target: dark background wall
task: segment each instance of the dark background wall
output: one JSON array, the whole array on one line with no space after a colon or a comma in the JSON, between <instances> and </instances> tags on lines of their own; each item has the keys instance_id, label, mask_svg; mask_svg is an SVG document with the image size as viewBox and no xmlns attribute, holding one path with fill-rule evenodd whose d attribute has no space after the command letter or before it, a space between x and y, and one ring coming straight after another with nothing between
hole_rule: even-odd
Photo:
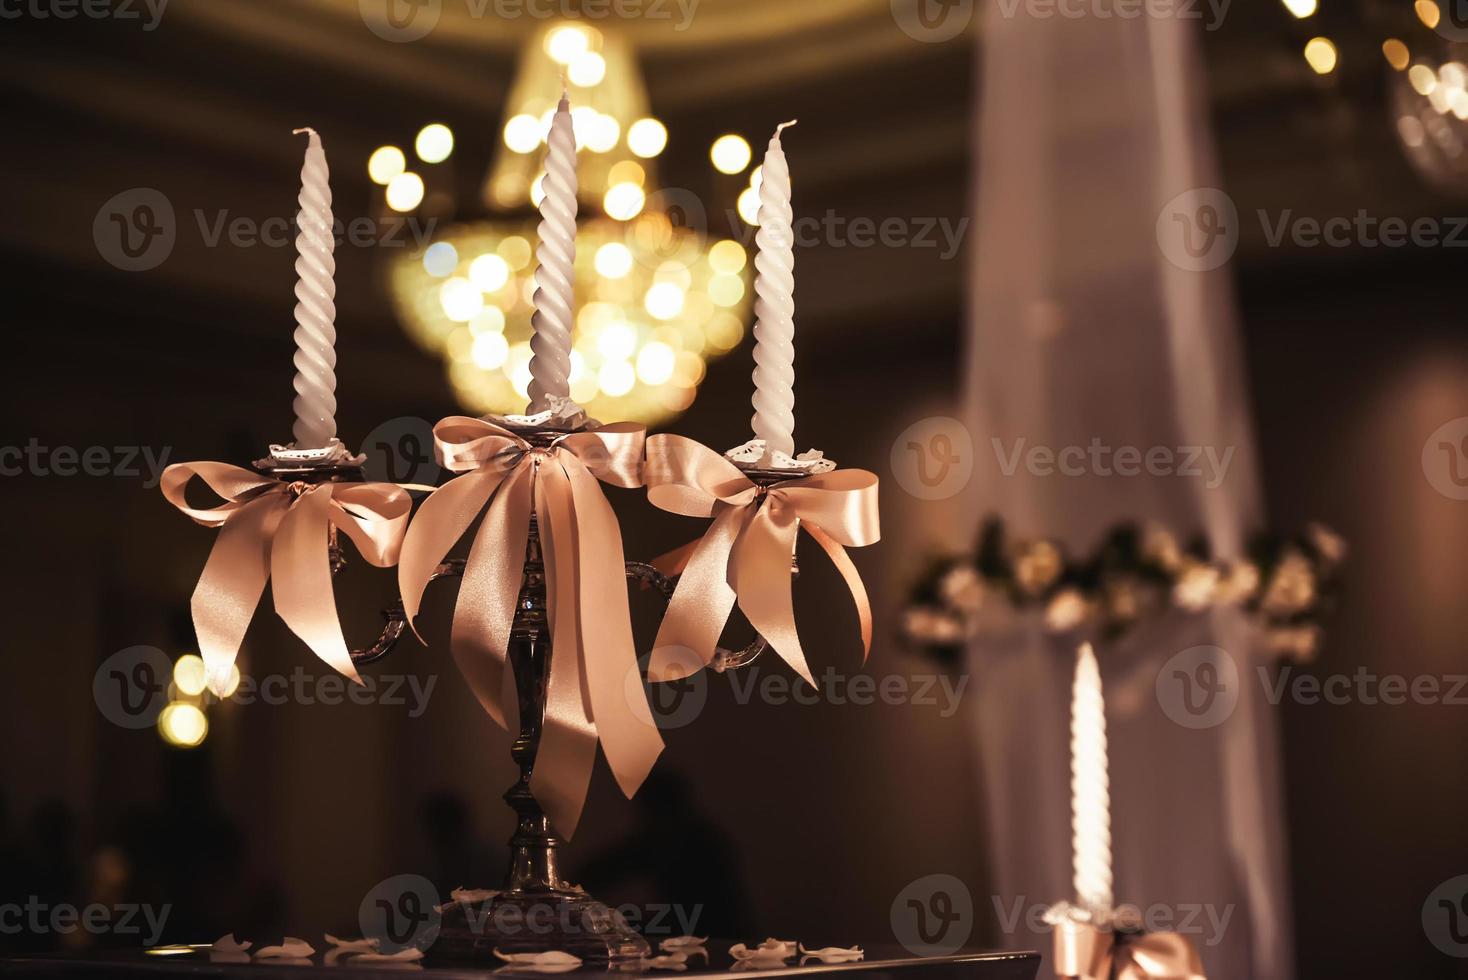
<instances>
[{"instance_id":1,"label":"dark background wall","mask_svg":"<svg viewBox=\"0 0 1468 980\"><path fill-rule=\"evenodd\" d=\"M105 22L6 22L0 71L16 98L4 112L6 214L0 228L10 349L2 405L7 445L151 447L171 459L250 460L289 431L292 250L204 246L192 233L155 272L122 274L99 257L90 230L100 203L130 186L163 188L177 207L264 217L293 209L301 152L288 130L308 122L326 132L339 214L367 212L366 153L436 118L455 126L463 186L473 189L499 130L499 107L513 67L513 39L394 47L320 8L175 1L153 35ZM425 613L429 649L410 642L379 670L436 684L421 717L395 706L220 706L206 747L187 754L104 721L90 693L101 660L132 644L191 649L186 602L212 541L135 477L43 477L4 477L5 682L0 694L4 803L11 845L42 855L36 832L75 821L69 847L81 879L108 845L150 862L137 887L185 908L168 939L203 941L228 928L350 929L361 895L387 875L442 865L425 828L425 800L447 790L465 803L472 841L446 860L492 883L510 826L497 795L512 781L505 743L462 687L445 651L452 588L437 588ZM1269 248L1247 225L1236 269L1270 520L1284 530L1322 519L1352 543L1342 605L1314 673L1461 673L1468 509L1433 490L1421 467L1422 444L1441 423L1468 414L1468 343L1461 328L1460 255L1451 249L1295 251ZM570 858L572 880L590 865L618 900L706 903L716 925L833 943L889 934L890 902L913 877L945 870L966 879L978 901L981 937L995 938L965 718L929 708L740 704L726 679L713 678L697 721L670 732L662 770L677 779L647 804L625 803L602 771ZM972 44L919 45L894 33L885 4L834 4L819 26L790 23L777 4L708 3L709 17L680 45L651 38L644 59L654 108L674 133L663 172L716 198L732 191L707 177L706 145L726 128L757 138L778 118L803 117L789 146L803 210L856 217L967 215ZM1462 976L1423 936L1420 906L1437 883L1468 869L1462 826L1468 711L1447 705L1283 706L1295 910L1302 976ZM913 420L954 410L966 264L926 250L816 248L800 253L799 432L833 457L886 475L891 439ZM1394 147L1370 44L1331 87L1301 73L1295 39L1274 10L1240 11L1207 44L1224 178L1242 213L1286 207L1314 214L1462 214L1462 201L1424 189ZM391 317L373 249L339 250L340 430L350 439L393 417L436 419L455 410L438 364L413 346ZM884 542L854 555L878 606L872 669L912 676L938 670L895 644L895 607L926 550L953 544L947 509L914 501L887 481ZM813 662L855 673L855 621L823 561L811 555L797 596ZM718 446L745 438L749 341L712 366L679 431ZM242 655L251 673L325 672L270 616L258 617ZM695 526L616 494L631 551L648 556L683 541ZM338 593L349 633L371 631L391 577L353 567ZM643 875L646 827L668 828L688 870L661 858Z\"/></svg>"}]
</instances>

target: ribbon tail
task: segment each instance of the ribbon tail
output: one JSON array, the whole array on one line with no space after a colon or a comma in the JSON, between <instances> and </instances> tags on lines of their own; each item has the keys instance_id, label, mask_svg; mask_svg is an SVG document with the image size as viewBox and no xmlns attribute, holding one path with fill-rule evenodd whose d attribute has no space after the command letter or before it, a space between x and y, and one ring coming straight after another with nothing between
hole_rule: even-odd
<instances>
[{"instance_id":1,"label":"ribbon tail","mask_svg":"<svg viewBox=\"0 0 1468 980\"><path fill-rule=\"evenodd\" d=\"M694 543L655 640L648 668L648 679L654 682L674 681L690 675L707 666L715 656L718 641L736 601L736 593L728 584L730 555L746 515L745 509L720 503L716 505L718 515L703 537Z\"/></svg>"},{"instance_id":2,"label":"ribbon tail","mask_svg":"<svg viewBox=\"0 0 1468 980\"><path fill-rule=\"evenodd\" d=\"M450 645L456 665L485 710L500 727L509 730L514 700L511 672L505 670L517 598L523 580L532 498L532 468L527 465L516 469L499 487L470 549L455 608Z\"/></svg>"},{"instance_id":3,"label":"ribbon tail","mask_svg":"<svg viewBox=\"0 0 1468 980\"><path fill-rule=\"evenodd\" d=\"M334 484L332 498L335 505L331 514L332 523L351 539L364 559L375 567L387 568L397 563L412 507L411 497L397 485L381 483Z\"/></svg>"},{"instance_id":4,"label":"ribbon tail","mask_svg":"<svg viewBox=\"0 0 1468 980\"><path fill-rule=\"evenodd\" d=\"M1188 938L1176 932L1155 932L1126 937L1118 941L1116 979L1121 980L1206 980L1198 952Z\"/></svg>"},{"instance_id":5,"label":"ribbon tail","mask_svg":"<svg viewBox=\"0 0 1468 980\"><path fill-rule=\"evenodd\" d=\"M648 563L663 575L670 578L682 574L701 542L701 538L689 542L652 559Z\"/></svg>"},{"instance_id":6,"label":"ribbon tail","mask_svg":"<svg viewBox=\"0 0 1468 980\"><path fill-rule=\"evenodd\" d=\"M798 526L794 521L780 522L773 517L769 505L759 509L747 524L735 545L730 567L732 583L737 594L739 607L751 624L802 679L812 686L816 686L799 641L795 625L791 584L791 559Z\"/></svg>"},{"instance_id":7,"label":"ribbon tail","mask_svg":"<svg viewBox=\"0 0 1468 980\"><path fill-rule=\"evenodd\" d=\"M550 642L547 654L550 659L541 739L530 787L544 808L557 831L566 839L573 837L583 810L596 755L597 734L583 677L577 602L578 577L575 520L568 477L559 462L545 461L534 484L534 499L547 583Z\"/></svg>"},{"instance_id":8,"label":"ribbon tail","mask_svg":"<svg viewBox=\"0 0 1468 980\"><path fill-rule=\"evenodd\" d=\"M286 513L275 536L271 554L271 572L275 610L288 627L326 664L358 684L362 683L351 660L343 635L335 602L328 547L332 502L332 486L326 483L300 497Z\"/></svg>"},{"instance_id":9,"label":"ribbon tail","mask_svg":"<svg viewBox=\"0 0 1468 980\"><path fill-rule=\"evenodd\" d=\"M863 646L863 665L867 660L871 647L873 627L871 605L861 577L843 546L815 524L805 521L802 526L825 551L843 578L853 598L858 614Z\"/></svg>"},{"instance_id":10,"label":"ribbon tail","mask_svg":"<svg viewBox=\"0 0 1468 980\"><path fill-rule=\"evenodd\" d=\"M504 477L500 472L470 472L445 484L423 501L416 517L409 525L403 540L398 565L399 590L407 620L413 625L419 610L423 593L437 568L449 551L462 536Z\"/></svg>"},{"instance_id":11,"label":"ribbon tail","mask_svg":"<svg viewBox=\"0 0 1468 980\"><path fill-rule=\"evenodd\" d=\"M624 548L618 521L597 480L578 459L571 457L564 462L572 493L583 604L578 616L581 633L579 645L585 684L591 699L592 712L604 754L623 794L630 799L640 787L664 747L646 697L632 633L625 572Z\"/></svg>"},{"instance_id":12,"label":"ribbon tail","mask_svg":"<svg viewBox=\"0 0 1468 980\"><path fill-rule=\"evenodd\" d=\"M191 610L201 654L206 666L206 677L211 690L220 695L227 689L230 673L269 576L271 542L288 503L282 495L271 494L241 506L222 526L191 599Z\"/></svg>"}]
</instances>

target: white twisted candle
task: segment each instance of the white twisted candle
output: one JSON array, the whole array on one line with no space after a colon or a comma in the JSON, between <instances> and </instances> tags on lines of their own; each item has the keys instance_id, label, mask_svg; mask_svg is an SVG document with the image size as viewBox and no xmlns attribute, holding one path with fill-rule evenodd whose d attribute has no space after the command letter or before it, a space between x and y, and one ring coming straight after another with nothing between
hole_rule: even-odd
<instances>
[{"instance_id":1,"label":"white twisted candle","mask_svg":"<svg viewBox=\"0 0 1468 980\"><path fill-rule=\"evenodd\" d=\"M576 166L576 147L568 98L563 94L550 129L538 233L536 283L534 302L529 413L561 408L569 400L574 292L574 267L578 184Z\"/></svg>"},{"instance_id":2,"label":"white twisted candle","mask_svg":"<svg viewBox=\"0 0 1468 980\"><path fill-rule=\"evenodd\" d=\"M775 450L794 456L794 397L794 287L793 216L790 174L779 136L784 129L795 124L795 120L779 125L770 141L763 162L757 242L755 293L755 364L752 426L755 438L764 440L765 453L761 464L771 464Z\"/></svg>"},{"instance_id":3,"label":"white twisted candle","mask_svg":"<svg viewBox=\"0 0 1468 980\"><path fill-rule=\"evenodd\" d=\"M1071 729L1071 762L1073 881L1077 904L1093 912L1106 912L1113 908L1108 763L1103 697L1098 665L1091 644L1085 643L1079 648L1073 686Z\"/></svg>"},{"instance_id":4,"label":"white twisted candle","mask_svg":"<svg viewBox=\"0 0 1468 980\"><path fill-rule=\"evenodd\" d=\"M295 294L297 298L294 365L296 369L293 431L296 449L325 448L336 435L335 363L334 239L328 166L319 136L312 128L296 129L294 134L307 133L309 140L301 175L302 184L298 199L299 204Z\"/></svg>"}]
</instances>

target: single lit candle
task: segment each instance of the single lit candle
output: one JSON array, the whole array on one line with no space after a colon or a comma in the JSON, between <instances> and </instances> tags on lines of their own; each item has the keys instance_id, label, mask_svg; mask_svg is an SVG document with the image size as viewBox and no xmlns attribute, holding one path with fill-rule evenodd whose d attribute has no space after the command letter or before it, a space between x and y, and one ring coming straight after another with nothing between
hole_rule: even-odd
<instances>
[{"instance_id":1,"label":"single lit candle","mask_svg":"<svg viewBox=\"0 0 1468 980\"><path fill-rule=\"evenodd\" d=\"M753 427L754 437L764 440L765 450L761 463L769 466L776 450L794 456L794 380L793 217L790 176L780 137L782 130L795 124L794 119L777 127L764 156L760 192L759 229L756 235L755 324Z\"/></svg>"},{"instance_id":2,"label":"single lit candle","mask_svg":"<svg viewBox=\"0 0 1468 980\"><path fill-rule=\"evenodd\" d=\"M1108 912L1113 907L1108 764L1104 703L1098 665L1091 644L1086 642L1079 648L1072 691L1071 722L1071 762L1073 881L1077 905L1096 913Z\"/></svg>"},{"instance_id":3,"label":"single lit candle","mask_svg":"<svg viewBox=\"0 0 1468 980\"><path fill-rule=\"evenodd\" d=\"M295 268L297 273L294 339L297 347L295 357L294 441L296 449L324 449L336 435L335 327L334 238L329 171L320 139L314 128L294 129L293 134L307 133L308 143L301 175Z\"/></svg>"},{"instance_id":4,"label":"single lit candle","mask_svg":"<svg viewBox=\"0 0 1468 980\"><path fill-rule=\"evenodd\" d=\"M578 182L576 168L576 146L568 97L563 94L550 128L536 255L538 265L535 276L531 374L528 390L531 414L561 407L569 398L574 294L574 269Z\"/></svg>"}]
</instances>

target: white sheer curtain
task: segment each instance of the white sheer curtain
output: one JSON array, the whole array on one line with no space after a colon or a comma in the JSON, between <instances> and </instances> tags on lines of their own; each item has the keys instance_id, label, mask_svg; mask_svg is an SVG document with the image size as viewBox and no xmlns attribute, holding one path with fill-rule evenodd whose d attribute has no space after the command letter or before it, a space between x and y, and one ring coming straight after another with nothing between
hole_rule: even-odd
<instances>
[{"instance_id":1,"label":"white sheer curtain","mask_svg":"<svg viewBox=\"0 0 1468 980\"><path fill-rule=\"evenodd\" d=\"M970 517L1000 514L1014 535L1058 537L1073 554L1087 554L1117 521L1157 521L1185 536L1204 532L1218 557L1234 556L1262 517L1228 268L1199 273L1173 266L1158 245L1157 219L1165 204L1184 191L1218 186L1208 126L1198 20L1176 17L1106 17L1026 16L1026 4L992 1L980 42L983 68L969 337L966 417L977 451ZM1169 615L1099 649L1110 728L1113 843L1117 901L1198 915L1189 925L1212 978L1287 978L1293 973L1275 718L1255 677L1249 632L1236 613ZM998 917L1010 943L1032 943L1048 953L1049 938L1007 921L1016 901L1033 905L1071 897L1067 715L1075 649L1030 622L1008 634L976 640L969 655L977 689L972 719L988 809ZM1222 482L1189 475L1061 475L1010 463L1017 448L1091 446L1212 447L1219 458L1232 449ZM1188 729L1169 721L1154 690L1158 669L1175 654L1202 643L1224 647L1240 669L1239 704L1216 728Z\"/></svg>"}]
</instances>

